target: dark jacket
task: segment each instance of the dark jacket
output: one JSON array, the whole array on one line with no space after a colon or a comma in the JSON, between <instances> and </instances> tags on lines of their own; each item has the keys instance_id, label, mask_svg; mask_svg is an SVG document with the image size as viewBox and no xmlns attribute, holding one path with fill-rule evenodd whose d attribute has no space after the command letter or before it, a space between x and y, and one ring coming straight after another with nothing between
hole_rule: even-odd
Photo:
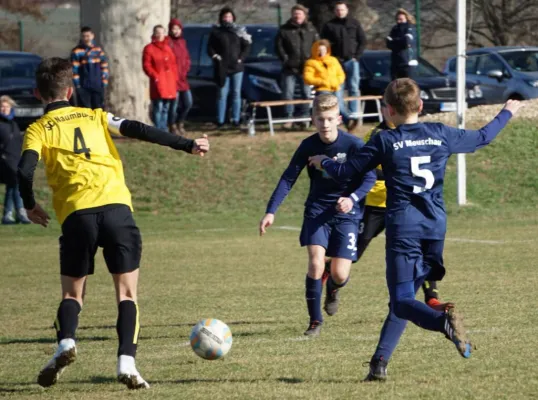
<instances>
[{"instance_id":1,"label":"dark jacket","mask_svg":"<svg viewBox=\"0 0 538 400\"><path fill-rule=\"evenodd\" d=\"M109 74L107 57L101 47L93 45L87 48L84 43L80 42L78 46L73 49L71 53L71 62L73 69L73 82L75 86L93 90L100 91L108 85L108 80Z\"/></svg>"},{"instance_id":2,"label":"dark jacket","mask_svg":"<svg viewBox=\"0 0 538 400\"><path fill-rule=\"evenodd\" d=\"M320 38L314 26L308 21L301 25L295 24L291 19L281 26L275 40L275 50L283 64L283 68L284 72L298 74L302 73L305 61L309 59L311 50L313 43Z\"/></svg>"},{"instance_id":3,"label":"dark jacket","mask_svg":"<svg viewBox=\"0 0 538 400\"><path fill-rule=\"evenodd\" d=\"M214 75L215 81L220 87L224 86L224 82L227 76L243 71L244 67L243 63L250 51L251 41L250 37L244 29L234 24L229 26L221 25L216 25L211 32L208 41L207 54L213 59L214 65ZM215 55L219 55L221 59L214 58Z\"/></svg>"},{"instance_id":4,"label":"dark jacket","mask_svg":"<svg viewBox=\"0 0 538 400\"><path fill-rule=\"evenodd\" d=\"M409 66L409 62L416 59L417 55L416 40L417 35L415 25L407 23L396 24L392 29L389 35L386 39L386 46L392 51L391 56L391 70L394 76L400 69L407 69Z\"/></svg>"},{"instance_id":5,"label":"dark jacket","mask_svg":"<svg viewBox=\"0 0 538 400\"><path fill-rule=\"evenodd\" d=\"M0 183L11 185L15 185L17 182L17 167L21 155L23 138L20 129L14 120L10 120L0 114Z\"/></svg>"},{"instance_id":6,"label":"dark jacket","mask_svg":"<svg viewBox=\"0 0 538 400\"><path fill-rule=\"evenodd\" d=\"M343 19L337 17L328 22L323 28L321 33L321 37L330 41L332 46L332 54L341 61L347 61L353 58L358 60L363 53L366 46L366 36L359 21L349 16Z\"/></svg>"}]
</instances>

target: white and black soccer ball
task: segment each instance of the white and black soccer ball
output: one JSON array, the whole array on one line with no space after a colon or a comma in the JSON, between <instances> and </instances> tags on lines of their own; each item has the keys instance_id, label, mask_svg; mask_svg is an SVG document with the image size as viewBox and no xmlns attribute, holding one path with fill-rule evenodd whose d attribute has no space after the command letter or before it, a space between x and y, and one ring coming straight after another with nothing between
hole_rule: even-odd
<instances>
[{"instance_id":1,"label":"white and black soccer ball","mask_svg":"<svg viewBox=\"0 0 538 400\"><path fill-rule=\"evenodd\" d=\"M231 348L233 339L230 328L223 322L217 319L203 319L193 327L190 337L190 343L193 350L197 355L205 359L210 360L218 359L226 355Z\"/></svg>"}]
</instances>

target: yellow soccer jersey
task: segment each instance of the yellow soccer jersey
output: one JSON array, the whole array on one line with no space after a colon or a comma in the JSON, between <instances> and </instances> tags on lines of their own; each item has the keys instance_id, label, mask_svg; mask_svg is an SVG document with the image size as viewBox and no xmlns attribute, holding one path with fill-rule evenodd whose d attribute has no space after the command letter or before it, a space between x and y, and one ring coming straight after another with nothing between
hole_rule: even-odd
<instances>
[{"instance_id":1,"label":"yellow soccer jersey","mask_svg":"<svg viewBox=\"0 0 538 400\"><path fill-rule=\"evenodd\" d=\"M125 183L122 162L109 132L108 119L112 117L101 109L92 109L73 107L63 107L48 112L27 129L22 150L35 150L44 161L48 181L53 193L53 206L60 224L74 211L114 204L124 204L132 208L131 195Z\"/></svg>"},{"instance_id":2,"label":"yellow soccer jersey","mask_svg":"<svg viewBox=\"0 0 538 400\"><path fill-rule=\"evenodd\" d=\"M367 195L365 205L368 206L386 208L386 204L387 192L384 180L376 180L375 184ZM377 127L374 127L365 137L363 142L368 142L373 135L377 134L381 130ZM376 169L382 170L381 164Z\"/></svg>"}]
</instances>

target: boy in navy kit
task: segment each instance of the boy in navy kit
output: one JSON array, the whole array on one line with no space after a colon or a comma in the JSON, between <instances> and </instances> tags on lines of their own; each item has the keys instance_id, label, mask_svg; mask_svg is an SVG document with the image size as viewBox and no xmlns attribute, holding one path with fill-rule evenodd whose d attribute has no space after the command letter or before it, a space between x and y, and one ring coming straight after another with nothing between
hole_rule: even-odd
<instances>
[{"instance_id":1,"label":"boy in navy kit","mask_svg":"<svg viewBox=\"0 0 538 400\"><path fill-rule=\"evenodd\" d=\"M364 210L364 199L376 180L375 172L369 172L358 179L345 179L337 182L321 171L308 167L308 173L310 180L310 190L305 205L304 220L300 238L301 247L307 246L309 259L308 272L306 279L306 299L310 322L304 335L319 336L323 319L321 312L322 276L325 268L324 261L326 255L332 257L331 276L328 281L325 308L329 315L335 314L338 303L338 289L342 288L348 281L351 263L356 257L356 242L358 234L358 226ZM266 214L260 222L260 235L265 234L267 228L274 223L274 214L293 186L311 156L322 153L341 164L360 150L364 143L359 138L338 130L341 120L337 97L331 94L322 94L314 100L313 121L319 132L303 140L297 149L271 197L267 207Z\"/></svg>"},{"instance_id":2,"label":"boy in navy kit","mask_svg":"<svg viewBox=\"0 0 538 400\"><path fill-rule=\"evenodd\" d=\"M443 183L447 161L452 153L470 153L490 143L504 127L521 106L520 102L510 100L494 120L479 130L461 130L438 123L418 123L418 114L423 110L419 87L412 79L402 78L391 82L385 92L385 99L391 119L397 129L383 131L376 135L357 153L349 157L347 163L337 164L325 155L310 157L310 165L320 169L338 181L347 181L382 164L387 188L386 234L386 275L390 298L390 311L382 329L378 346L370 362L370 371L365 380L385 380L387 364L409 320L427 330L440 332L453 342L461 355L467 359L471 354L471 345L465 334L461 318L455 308L448 308L443 312L435 310L415 299L416 292L426 278L430 280L441 280L445 273L443 262L443 249L446 230L446 214L443 201Z\"/></svg>"}]
</instances>

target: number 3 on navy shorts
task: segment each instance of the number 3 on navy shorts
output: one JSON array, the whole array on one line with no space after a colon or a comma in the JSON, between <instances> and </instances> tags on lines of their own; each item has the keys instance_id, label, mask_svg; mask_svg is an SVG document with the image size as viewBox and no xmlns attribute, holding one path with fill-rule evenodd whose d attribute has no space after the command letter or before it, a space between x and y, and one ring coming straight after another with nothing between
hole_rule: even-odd
<instances>
[{"instance_id":1,"label":"number 3 on navy shorts","mask_svg":"<svg viewBox=\"0 0 538 400\"><path fill-rule=\"evenodd\" d=\"M349 244L347 247L347 249L354 251L353 252L357 251L357 247L356 246L357 242L357 238L355 234L356 233L348 233L349 240Z\"/></svg>"}]
</instances>

